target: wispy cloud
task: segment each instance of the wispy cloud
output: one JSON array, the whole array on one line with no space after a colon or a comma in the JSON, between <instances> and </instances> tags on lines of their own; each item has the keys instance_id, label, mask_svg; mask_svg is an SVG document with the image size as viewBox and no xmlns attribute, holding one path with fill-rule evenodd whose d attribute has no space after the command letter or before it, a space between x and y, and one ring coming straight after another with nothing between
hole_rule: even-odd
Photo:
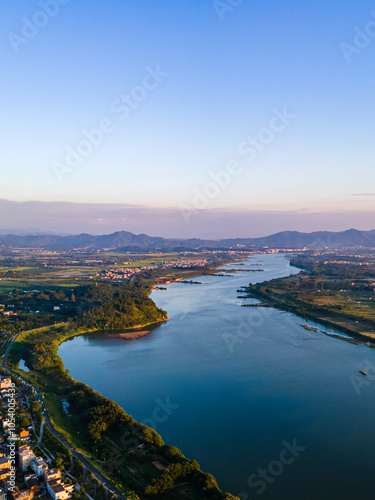
<instances>
[{"instance_id":1,"label":"wispy cloud","mask_svg":"<svg viewBox=\"0 0 375 500\"><path fill-rule=\"evenodd\" d=\"M375 197L375 193L353 193L349 194L349 196L360 197Z\"/></svg>"}]
</instances>

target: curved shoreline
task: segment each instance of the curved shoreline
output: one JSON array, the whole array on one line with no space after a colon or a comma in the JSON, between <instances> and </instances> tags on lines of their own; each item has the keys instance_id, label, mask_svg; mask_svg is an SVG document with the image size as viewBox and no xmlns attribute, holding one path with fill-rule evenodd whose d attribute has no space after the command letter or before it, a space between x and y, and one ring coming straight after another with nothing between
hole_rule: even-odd
<instances>
[{"instance_id":1,"label":"curved shoreline","mask_svg":"<svg viewBox=\"0 0 375 500\"><path fill-rule=\"evenodd\" d=\"M127 329L121 330L101 330L97 329L91 330L87 330L80 332L75 332L70 335L68 335L58 344L58 348L64 341L73 339L74 337L86 335L91 334L103 334L103 337L108 338L119 338L130 341L139 339L149 334L154 330L170 319L166 318L165 320L161 320L156 322L148 323L141 325L137 325L133 327ZM145 330L145 328L150 326L154 327Z\"/></svg>"},{"instance_id":2,"label":"curved shoreline","mask_svg":"<svg viewBox=\"0 0 375 500\"><path fill-rule=\"evenodd\" d=\"M315 315L311 312L301 310L298 305L288 304L262 293L257 290L251 290L249 298L255 298L261 301L261 304L254 304L254 307L273 307L273 308L294 314L302 319L309 319L324 326L340 331L348 335L354 339L361 341L365 344L375 345L375 334L365 335L367 334L357 332L326 318Z\"/></svg>"}]
</instances>

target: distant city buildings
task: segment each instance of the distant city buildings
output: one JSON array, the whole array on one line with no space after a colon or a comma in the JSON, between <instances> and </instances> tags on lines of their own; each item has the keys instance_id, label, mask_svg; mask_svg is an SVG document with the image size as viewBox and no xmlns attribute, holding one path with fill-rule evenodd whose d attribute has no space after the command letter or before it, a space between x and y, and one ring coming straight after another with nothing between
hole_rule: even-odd
<instances>
[{"instance_id":1,"label":"distant city buildings","mask_svg":"<svg viewBox=\"0 0 375 500\"><path fill-rule=\"evenodd\" d=\"M98 275L105 279L114 280L119 280L128 279L133 276L140 273L145 271L157 269L174 268L185 268L183 269L198 267L202 267L207 265L207 259L198 259L194 260L190 259L180 259L175 261L167 262L156 265L152 265L148 266L133 268L125 268L111 269L104 271Z\"/></svg>"}]
</instances>

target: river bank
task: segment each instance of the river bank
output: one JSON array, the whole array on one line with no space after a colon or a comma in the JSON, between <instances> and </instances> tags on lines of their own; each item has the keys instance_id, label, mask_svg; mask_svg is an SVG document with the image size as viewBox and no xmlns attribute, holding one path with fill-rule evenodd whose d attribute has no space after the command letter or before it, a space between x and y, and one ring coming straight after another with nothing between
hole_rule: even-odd
<instances>
[{"instance_id":1,"label":"river bank","mask_svg":"<svg viewBox=\"0 0 375 500\"><path fill-rule=\"evenodd\" d=\"M118 338L130 341L139 339L151 333L151 330L144 330L142 331L129 332L115 333L108 333L108 337L111 338Z\"/></svg>"},{"instance_id":2,"label":"river bank","mask_svg":"<svg viewBox=\"0 0 375 500\"><path fill-rule=\"evenodd\" d=\"M375 328L375 325L371 325L367 322L361 321L351 316L314 307L290 296L290 295L279 296L262 289L267 287L267 283L261 283L261 286L251 288L247 288L249 298L255 298L261 301L260 305L255 304L254 307L271 307L293 313L304 318L310 319L330 328L335 328L340 331L349 335L358 340L375 345L375 332L363 331L371 327Z\"/></svg>"}]
</instances>

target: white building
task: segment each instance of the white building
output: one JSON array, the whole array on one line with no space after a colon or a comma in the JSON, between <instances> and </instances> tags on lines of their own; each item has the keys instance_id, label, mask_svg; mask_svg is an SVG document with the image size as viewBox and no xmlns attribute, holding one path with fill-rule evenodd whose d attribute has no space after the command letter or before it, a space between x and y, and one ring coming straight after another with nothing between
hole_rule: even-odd
<instances>
[{"instance_id":1,"label":"white building","mask_svg":"<svg viewBox=\"0 0 375 500\"><path fill-rule=\"evenodd\" d=\"M59 480L61 481L61 471L57 469L52 469L48 470L48 468L44 473L44 480L46 483L50 481Z\"/></svg>"},{"instance_id":2,"label":"white building","mask_svg":"<svg viewBox=\"0 0 375 500\"><path fill-rule=\"evenodd\" d=\"M9 431L9 427L15 428L14 427L14 425L11 426L10 422L7 420L2 420L2 425L4 433L8 433Z\"/></svg>"},{"instance_id":3,"label":"white building","mask_svg":"<svg viewBox=\"0 0 375 500\"><path fill-rule=\"evenodd\" d=\"M40 457L37 457L32 460L31 464L31 468L38 478L39 477L44 477L45 472L48 470L48 466L46 462Z\"/></svg>"},{"instance_id":4,"label":"white building","mask_svg":"<svg viewBox=\"0 0 375 500\"><path fill-rule=\"evenodd\" d=\"M73 494L74 490L74 485L63 484L59 478L58 480L48 481L47 484L47 491L53 500L66 500L71 498Z\"/></svg>"},{"instance_id":5,"label":"white building","mask_svg":"<svg viewBox=\"0 0 375 500\"><path fill-rule=\"evenodd\" d=\"M36 458L29 446L26 445L19 448L19 466L22 471L26 471L30 466L33 460Z\"/></svg>"}]
</instances>

